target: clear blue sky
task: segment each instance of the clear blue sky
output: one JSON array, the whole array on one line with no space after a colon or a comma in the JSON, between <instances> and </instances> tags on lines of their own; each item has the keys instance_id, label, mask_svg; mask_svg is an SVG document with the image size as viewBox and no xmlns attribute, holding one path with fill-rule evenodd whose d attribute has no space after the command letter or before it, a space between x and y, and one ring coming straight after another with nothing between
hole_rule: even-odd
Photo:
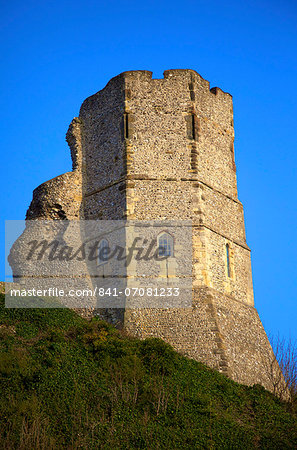
<instances>
[{"instance_id":1,"label":"clear blue sky","mask_svg":"<svg viewBox=\"0 0 297 450\"><path fill-rule=\"evenodd\" d=\"M211 86L218 86L233 95L235 120L235 147L240 200L244 203L248 244L252 249L252 262L256 305L267 331L297 338L297 256L296 208L297 178L297 86L297 4L295 0L217 1L132 1L126 0L86 1L5 1L1 0L1 44L0 73L2 106L0 110L2 165L2 180L1 225L4 236L4 219L23 219L32 197L32 190L41 183L71 169L70 153L65 142L65 134L72 118L78 115L80 105L85 98L104 87L108 80L122 71L144 69L153 71L155 77L161 77L164 70L174 68L192 68L210 81ZM3 262L0 279L4 279L4 266ZM4 255L4 237L0 244Z\"/></svg>"}]
</instances>

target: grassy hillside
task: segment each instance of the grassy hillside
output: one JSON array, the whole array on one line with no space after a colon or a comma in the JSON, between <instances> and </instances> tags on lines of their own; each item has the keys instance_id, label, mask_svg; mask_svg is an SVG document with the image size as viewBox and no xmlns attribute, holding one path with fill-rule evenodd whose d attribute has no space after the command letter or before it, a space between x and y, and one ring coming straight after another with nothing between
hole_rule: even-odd
<instances>
[{"instance_id":1,"label":"grassy hillside","mask_svg":"<svg viewBox=\"0 0 297 450\"><path fill-rule=\"evenodd\" d=\"M195 448L238 449L265 448L274 449L297 448L297 419L287 405L283 404L260 386L248 387L240 385L199 363L179 355L168 345L157 339L142 341L130 338L103 322L96 319L88 322L69 310L8 310L3 307L4 298L2 294L0 314L0 381L2 390L0 400L0 447L7 449L13 448L28 449L98 449L147 449L191 449Z\"/></svg>"}]
</instances>

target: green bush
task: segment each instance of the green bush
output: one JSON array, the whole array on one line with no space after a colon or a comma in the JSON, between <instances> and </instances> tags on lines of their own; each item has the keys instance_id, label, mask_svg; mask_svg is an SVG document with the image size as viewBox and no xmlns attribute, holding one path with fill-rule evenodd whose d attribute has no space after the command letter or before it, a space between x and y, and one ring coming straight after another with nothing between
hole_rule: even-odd
<instances>
[{"instance_id":1,"label":"green bush","mask_svg":"<svg viewBox=\"0 0 297 450\"><path fill-rule=\"evenodd\" d=\"M110 325L96 318L86 321L73 312L65 309L4 309L2 295L0 313L0 446L6 449L135 449L191 449L196 448L229 449L249 449L253 448L282 449L297 448L297 424L296 417L289 407L260 386L249 387L240 385L199 363L181 356L160 339L149 339L142 341L127 337Z\"/></svg>"}]
</instances>

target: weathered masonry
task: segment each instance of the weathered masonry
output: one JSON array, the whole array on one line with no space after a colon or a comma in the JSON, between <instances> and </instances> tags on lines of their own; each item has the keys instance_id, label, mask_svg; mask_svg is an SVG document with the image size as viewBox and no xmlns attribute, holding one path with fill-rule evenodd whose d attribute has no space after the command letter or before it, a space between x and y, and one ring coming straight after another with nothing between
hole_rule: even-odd
<instances>
[{"instance_id":1,"label":"weathered masonry","mask_svg":"<svg viewBox=\"0 0 297 450\"><path fill-rule=\"evenodd\" d=\"M250 250L246 243L243 207L237 196L236 168L234 158L234 138L232 96L218 88L210 89L209 83L193 70L166 70L163 79L152 79L152 73L147 71L133 71L123 73L110 80L106 87L83 102L79 116L73 120L67 133L73 164L73 171L46 182L36 189L26 218L69 219L191 219L193 224L192 240L193 248L193 304L191 308L169 309L139 309L122 311L117 317L110 313L109 320L117 321L130 333L141 338L157 336L172 344L177 350L225 373L237 381L246 384L259 383L272 390L269 368L273 356L270 345L254 305L251 267Z\"/></svg>"}]
</instances>

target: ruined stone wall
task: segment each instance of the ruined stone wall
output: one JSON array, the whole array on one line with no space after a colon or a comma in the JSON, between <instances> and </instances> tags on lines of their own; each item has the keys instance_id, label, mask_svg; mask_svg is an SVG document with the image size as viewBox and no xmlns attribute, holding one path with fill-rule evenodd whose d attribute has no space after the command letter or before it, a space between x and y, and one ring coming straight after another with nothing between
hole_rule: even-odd
<instances>
[{"instance_id":1,"label":"ruined stone wall","mask_svg":"<svg viewBox=\"0 0 297 450\"><path fill-rule=\"evenodd\" d=\"M63 220L65 219L72 220L79 219L81 215L82 189L82 183L80 174L76 171L66 173L44 183L36 188L33 193L33 198L27 213L26 220L43 219Z\"/></svg>"},{"instance_id":2,"label":"ruined stone wall","mask_svg":"<svg viewBox=\"0 0 297 450\"><path fill-rule=\"evenodd\" d=\"M236 168L234 158L234 139L232 97L218 88L210 89L209 83L193 70L167 70L163 79L152 79L152 73L147 71L126 72L112 79L105 88L84 101L79 116L72 121L67 134L73 163L73 172L62 175L39 186L35 192L26 218L83 219L192 219L193 275L193 307L166 309L154 308L99 311L107 320L124 327L130 334L142 338L153 336L162 338L179 351L223 372L237 381L247 384L259 383L272 390L267 370L273 355L263 327L253 304L253 294L250 250L246 244L243 207L237 197ZM228 271L226 245L228 245L230 265Z\"/></svg>"}]
</instances>

